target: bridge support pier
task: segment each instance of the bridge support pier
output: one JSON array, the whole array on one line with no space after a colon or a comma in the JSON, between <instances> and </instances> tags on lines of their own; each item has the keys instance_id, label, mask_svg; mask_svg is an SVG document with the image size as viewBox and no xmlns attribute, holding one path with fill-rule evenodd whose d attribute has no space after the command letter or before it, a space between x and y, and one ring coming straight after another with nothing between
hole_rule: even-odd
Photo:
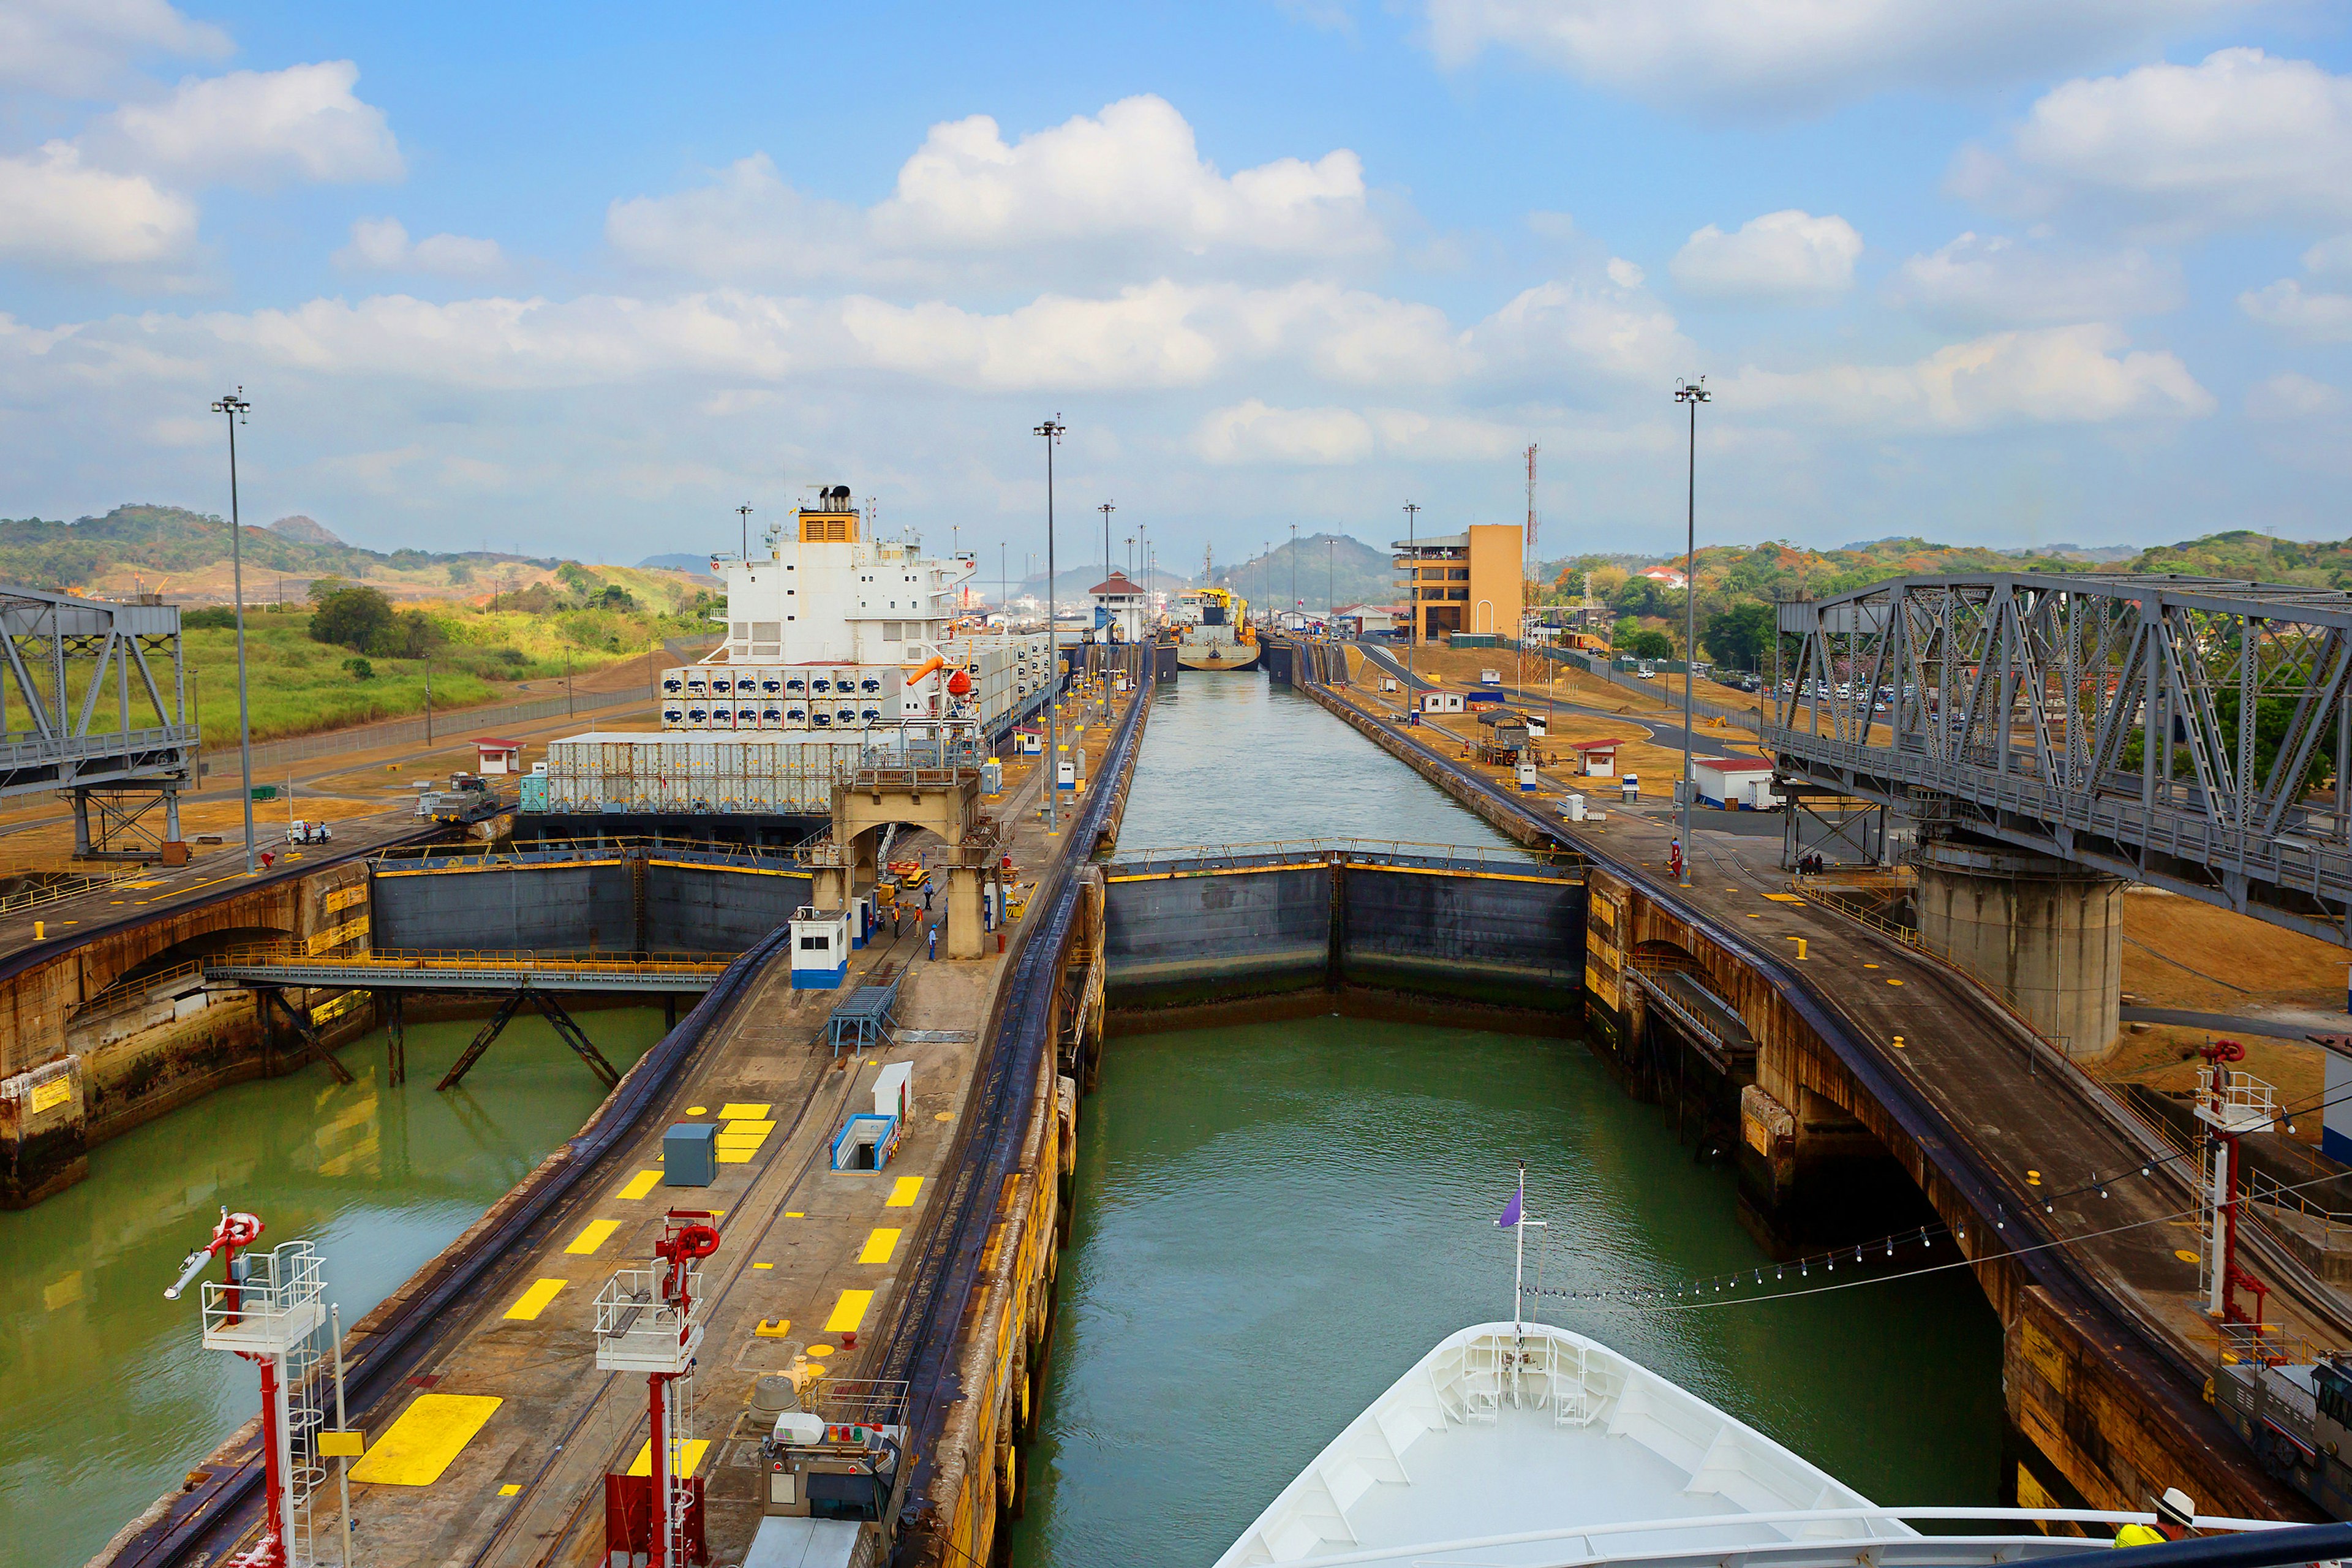
<instances>
[{"instance_id":1,"label":"bridge support pier","mask_svg":"<svg viewBox=\"0 0 2352 1568\"><path fill-rule=\"evenodd\" d=\"M2033 1028L2077 1061L2096 1061L2112 1053L2118 1038L2122 948L2123 881L2118 879L2031 852L1955 838L1937 838L1922 844L1918 858L1917 927L1922 942L2004 998Z\"/></svg>"},{"instance_id":2,"label":"bridge support pier","mask_svg":"<svg viewBox=\"0 0 2352 1568\"><path fill-rule=\"evenodd\" d=\"M955 863L947 868L946 909L946 944L950 957L957 959L976 959L982 956L983 927L981 905L980 867Z\"/></svg>"},{"instance_id":3,"label":"bridge support pier","mask_svg":"<svg viewBox=\"0 0 2352 1568\"><path fill-rule=\"evenodd\" d=\"M1907 1173L1869 1129L1834 1102L1784 1076L1788 1062L1759 1059L1759 1074L1776 1079L1770 1089L1757 1082L1741 1089L1738 1161L1738 1219L1758 1242L1775 1257L1789 1258L1934 1220Z\"/></svg>"}]
</instances>

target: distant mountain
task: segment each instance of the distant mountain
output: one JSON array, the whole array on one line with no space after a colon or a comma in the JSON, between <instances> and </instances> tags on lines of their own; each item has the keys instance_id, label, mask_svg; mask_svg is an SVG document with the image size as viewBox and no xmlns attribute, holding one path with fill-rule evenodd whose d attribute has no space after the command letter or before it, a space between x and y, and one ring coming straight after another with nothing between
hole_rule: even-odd
<instances>
[{"instance_id":1,"label":"distant mountain","mask_svg":"<svg viewBox=\"0 0 2352 1568\"><path fill-rule=\"evenodd\" d=\"M1397 600L1396 569L1391 554L1350 535L1322 532L1300 538L1295 547L1286 539L1268 552L1232 565L1216 565L1214 582L1241 593L1257 610L1287 610L1298 600L1307 613L1318 614L1328 608L1364 603L1389 604Z\"/></svg>"},{"instance_id":2,"label":"distant mountain","mask_svg":"<svg viewBox=\"0 0 2352 1568\"><path fill-rule=\"evenodd\" d=\"M296 514L282 518L268 525L269 531L284 537L310 543L341 547L344 542L307 515Z\"/></svg>"},{"instance_id":3,"label":"distant mountain","mask_svg":"<svg viewBox=\"0 0 2352 1568\"><path fill-rule=\"evenodd\" d=\"M670 552L647 557L637 563L639 568L674 570L708 577L711 574L711 557L707 553Z\"/></svg>"}]
</instances>

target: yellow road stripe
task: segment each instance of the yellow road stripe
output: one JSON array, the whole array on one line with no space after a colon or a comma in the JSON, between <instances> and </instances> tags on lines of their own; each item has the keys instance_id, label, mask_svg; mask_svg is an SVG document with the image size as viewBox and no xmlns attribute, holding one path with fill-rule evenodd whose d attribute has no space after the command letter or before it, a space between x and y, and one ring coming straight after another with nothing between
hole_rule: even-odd
<instances>
[{"instance_id":1,"label":"yellow road stripe","mask_svg":"<svg viewBox=\"0 0 2352 1568\"><path fill-rule=\"evenodd\" d=\"M912 1207L923 1181L921 1176L907 1176L897 1179L890 1195L886 1202L886 1206L896 1207Z\"/></svg>"},{"instance_id":2,"label":"yellow road stripe","mask_svg":"<svg viewBox=\"0 0 2352 1568\"><path fill-rule=\"evenodd\" d=\"M723 1138L733 1136L764 1136L772 1131L776 1124L773 1121L752 1119L730 1119L725 1121L717 1136Z\"/></svg>"},{"instance_id":3,"label":"yellow road stripe","mask_svg":"<svg viewBox=\"0 0 2352 1568\"><path fill-rule=\"evenodd\" d=\"M536 1320L568 1281L562 1279L546 1278L536 1280L502 1315L508 1320L529 1321Z\"/></svg>"},{"instance_id":4,"label":"yellow road stripe","mask_svg":"<svg viewBox=\"0 0 2352 1568\"><path fill-rule=\"evenodd\" d=\"M660 1183L661 1171L647 1169L637 1172L619 1192L617 1197L625 1200L642 1200Z\"/></svg>"},{"instance_id":5,"label":"yellow road stripe","mask_svg":"<svg viewBox=\"0 0 2352 1568\"><path fill-rule=\"evenodd\" d=\"M421 1394L351 1471L352 1479L368 1483L423 1487L434 1483L487 1422L503 1401L496 1396Z\"/></svg>"},{"instance_id":6,"label":"yellow road stripe","mask_svg":"<svg viewBox=\"0 0 2352 1568\"><path fill-rule=\"evenodd\" d=\"M902 1233L899 1228L876 1227L870 1234L857 1259L860 1264L887 1263Z\"/></svg>"},{"instance_id":7,"label":"yellow road stripe","mask_svg":"<svg viewBox=\"0 0 2352 1568\"><path fill-rule=\"evenodd\" d=\"M715 1160L717 1163L749 1163L756 1152L756 1147L740 1148L720 1148L716 1152Z\"/></svg>"},{"instance_id":8,"label":"yellow road stripe","mask_svg":"<svg viewBox=\"0 0 2352 1568\"><path fill-rule=\"evenodd\" d=\"M498 1495L501 1497L511 1497L519 1494L521 1489L520 1484L509 1483L500 1487Z\"/></svg>"},{"instance_id":9,"label":"yellow road stripe","mask_svg":"<svg viewBox=\"0 0 2352 1568\"><path fill-rule=\"evenodd\" d=\"M856 1331L859 1327L875 1294L873 1290L858 1289L843 1290L824 1329L827 1332Z\"/></svg>"},{"instance_id":10,"label":"yellow road stripe","mask_svg":"<svg viewBox=\"0 0 2352 1568\"><path fill-rule=\"evenodd\" d=\"M709 1446L709 1440L690 1439L682 1444L677 1458L677 1474L680 1479L691 1478ZM642 1445L627 1473L632 1476L651 1476L651 1442Z\"/></svg>"},{"instance_id":11,"label":"yellow road stripe","mask_svg":"<svg viewBox=\"0 0 2352 1568\"><path fill-rule=\"evenodd\" d=\"M600 1219L591 1222L582 1229L565 1249L568 1254L582 1255L593 1254L618 1226L616 1221Z\"/></svg>"},{"instance_id":12,"label":"yellow road stripe","mask_svg":"<svg viewBox=\"0 0 2352 1568\"><path fill-rule=\"evenodd\" d=\"M752 1120L765 1117L772 1107L767 1102L755 1103L730 1102L723 1106L719 1114L722 1120Z\"/></svg>"}]
</instances>

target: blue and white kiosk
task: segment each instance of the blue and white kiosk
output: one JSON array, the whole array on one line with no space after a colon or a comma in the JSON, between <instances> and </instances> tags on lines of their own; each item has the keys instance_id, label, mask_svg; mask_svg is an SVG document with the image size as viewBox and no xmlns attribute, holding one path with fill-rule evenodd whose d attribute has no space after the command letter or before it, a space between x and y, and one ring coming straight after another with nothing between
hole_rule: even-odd
<instances>
[{"instance_id":1,"label":"blue and white kiosk","mask_svg":"<svg viewBox=\"0 0 2352 1568\"><path fill-rule=\"evenodd\" d=\"M850 914L845 910L820 911L812 906L802 906L791 921L791 984L793 989L834 989L841 986L846 976L850 950Z\"/></svg>"}]
</instances>

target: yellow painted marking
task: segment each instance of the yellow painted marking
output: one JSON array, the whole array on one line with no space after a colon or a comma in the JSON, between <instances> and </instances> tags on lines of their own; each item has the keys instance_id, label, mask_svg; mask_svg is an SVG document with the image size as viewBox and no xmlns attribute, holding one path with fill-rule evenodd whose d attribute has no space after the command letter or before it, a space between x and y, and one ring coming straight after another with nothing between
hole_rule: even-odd
<instances>
[{"instance_id":1,"label":"yellow painted marking","mask_svg":"<svg viewBox=\"0 0 2352 1568\"><path fill-rule=\"evenodd\" d=\"M820 1343L809 1347L806 1353L811 1357L821 1358L828 1357L835 1353L835 1346Z\"/></svg>"},{"instance_id":2,"label":"yellow painted marking","mask_svg":"<svg viewBox=\"0 0 2352 1568\"><path fill-rule=\"evenodd\" d=\"M660 1182L661 1171L648 1169L638 1171L616 1194L620 1199L635 1201L644 1199Z\"/></svg>"},{"instance_id":3,"label":"yellow painted marking","mask_svg":"<svg viewBox=\"0 0 2352 1568\"><path fill-rule=\"evenodd\" d=\"M709 1446L709 1440L691 1439L682 1443L677 1460L677 1473L679 1479L691 1478ZM642 1445L627 1473L632 1476L651 1476L651 1442Z\"/></svg>"},{"instance_id":4,"label":"yellow painted marking","mask_svg":"<svg viewBox=\"0 0 2352 1568\"><path fill-rule=\"evenodd\" d=\"M751 1137L763 1138L772 1131L776 1123L772 1120L742 1119L725 1121L717 1136L722 1140L731 1137Z\"/></svg>"},{"instance_id":5,"label":"yellow painted marking","mask_svg":"<svg viewBox=\"0 0 2352 1568\"><path fill-rule=\"evenodd\" d=\"M721 1108L719 1115L722 1120L754 1120L765 1117L772 1107L767 1102L755 1103L730 1102Z\"/></svg>"},{"instance_id":6,"label":"yellow painted marking","mask_svg":"<svg viewBox=\"0 0 2352 1568\"><path fill-rule=\"evenodd\" d=\"M756 1152L756 1145L748 1147L720 1147L715 1152L715 1163L749 1163Z\"/></svg>"},{"instance_id":7,"label":"yellow painted marking","mask_svg":"<svg viewBox=\"0 0 2352 1568\"><path fill-rule=\"evenodd\" d=\"M1862 967L1874 970L1881 966L1875 963L1865 963Z\"/></svg>"},{"instance_id":8,"label":"yellow painted marking","mask_svg":"<svg viewBox=\"0 0 2352 1568\"><path fill-rule=\"evenodd\" d=\"M891 1194L886 1202L886 1207L912 1207L924 1179L919 1176L907 1176L896 1179Z\"/></svg>"},{"instance_id":9,"label":"yellow painted marking","mask_svg":"<svg viewBox=\"0 0 2352 1568\"><path fill-rule=\"evenodd\" d=\"M357 1430L321 1430L318 1436L317 1452L320 1458L357 1458L364 1456L364 1434Z\"/></svg>"},{"instance_id":10,"label":"yellow painted marking","mask_svg":"<svg viewBox=\"0 0 2352 1568\"><path fill-rule=\"evenodd\" d=\"M688 1107L688 1114L694 1115L702 1115L707 1114L707 1107L697 1105Z\"/></svg>"},{"instance_id":11,"label":"yellow painted marking","mask_svg":"<svg viewBox=\"0 0 2352 1568\"><path fill-rule=\"evenodd\" d=\"M793 1218L802 1218L806 1217L804 1211L787 1211L784 1217Z\"/></svg>"},{"instance_id":12,"label":"yellow painted marking","mask_svg":"<svg viewBox=\"0 0 2352 1568\"><path fill-rule=\"evenodd\" d=\"M433 1484L483 1426L503 1401L497 1396L425 1394L418 1396L351 1471L352 1479L366 1483L423 1487Z\"/></svg>"},{"instance_id":13,"label":"yellow painted marking","mask_svg":"<svg viewBox=\"0 0 2352 1568\"><path fill-rule=\"evenodd\" d=\"M582 1255L594 1254L617 1227L617 1221L601 1219L591 1222L582 1229L565 1249L568 1254Z\"/></svg>"},{"instance_id":14,"label":"yellow painted marking","mask_svg":"<svg viewBox=\"0 0 2352 1568\"><path fill-rule=\"evenodd\" d=\"M563 1279L543 1278L535 1281L503 1314L504 1319L517 1321L532 1321L537 1319L567 1282Z\"/></svg>"},{"instance_id":15,"label":"yellow painted marking","mask_svg":"<svg viewBox=\"0 0 2352 1568\"><path fill-rule=\"evenodd\" d=\"M1891 985L1901 985L1905 982L1899 978L1889 977L1885 983Z\"/></svg>"},{"instance_id":16,"label":"yellow painted marking","mask_svg":"<svg viewBox=\"0 0 2352 1568\"><path fill-rule=\"evenodd\" d=\"M898 1228L877 1227L870 1234L857 1259L860 1264L887 1263L902 1233Z\"/></svg>"},{"instance_id":17,"label":"yellow painted marking","mask_svg":"<svg viewBox=\"0 0 2352 1568\"><path fill-rule=\"evenodd\" d=\"M765 1262L755 1262L751 1266L756 1269L772 1269L774 1266L771 1263Z\"/></svg>"},{"instance_id":18,"label":"yellow painted marking","mask_svg":"<svg viewBox=\"0 0 2352 1568\"><path fill-rule=\"evenodd\" d=\"M1806 901L1797 895L1786 893L1764 893L1763 897L1771 901L1801 905Z\"/></svg>"},{"instance_id":19,"label":"yellow painted marking","mask_svg":"<svg viewBox=\"0 0 2352 1568\"><path fill-rule=\"evenodd\" d=\"M2175 1255L2178 1259L2185 1262L2195 1263L2200 1261L2199 1255L2195 1252L2184 1249L2176 1249Z\"/></svg>"},{"instance_id":20,"label":"yellow painted marking","mask_svg":"<svg viewBox=\"0 0 2352 1568\"><path fill-rule=\"evenodd\" d=\"M509 1497L519 1495L521 1489L519 1484L509 1483L500 1487L498 1495L501 1497Z\"/></svg>"},{"instance_id":21,"label":"yellow painted marking","mask_svg":"<svg viewBox=\"0 0 2352 1568\"><path fill-rule=\"evenodd\" d=\"M872 1290L846 1289L842 1291L835 1307L824 1325L825 1332L854 1331L859 1328L875 1294Z\"/></svg>"},{"instance_id":22,"label":"yellow painted marking","mask_svg":"<svg viewBox=\"0 0 2352 1568\"><path fill-rule=\"evenodd\" d=\"M787 1318L772 1319L761 1319L755 1327L755 1337L780 1338L788 1337L791 1321Z\"/></svg>"}]
</instances>

